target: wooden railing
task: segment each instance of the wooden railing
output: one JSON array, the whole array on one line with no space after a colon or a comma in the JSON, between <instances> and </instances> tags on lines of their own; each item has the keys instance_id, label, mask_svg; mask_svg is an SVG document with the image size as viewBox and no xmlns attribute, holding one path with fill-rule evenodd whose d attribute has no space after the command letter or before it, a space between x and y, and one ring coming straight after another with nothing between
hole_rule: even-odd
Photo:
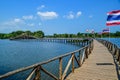
<instances>
[{"instance_id":1,"label":"wooden railing","mask_svg":"<svg viewBox=\"0 0 120 80\"><path fill-rule=\"evenodd\" d=\"M75 44L75 45L81 45L82 46L88 45L89 40L86 38L86 39L83 39L83 38L39 38L39 39L32 39L32 40L37 40L42 42L57 42L57 43L65 43L65 44ZM13 39L13 40L28 40L28 39ZM30 40L30 39L29 40Z\"/></svg>"},{"instance_id":2,"label":"wooden railing","mask_svg":"<svg viewBox=\"0 0 120 80\"><path fill-rule=\"evenodd\" d=\"M16 74L22 72L32 69L30 73L29 74L28 76L27 74L26 80L40 80L42 76L41 73L43 72L55 80L64 80L68 74L68 72L70 69L71 67L71 72L74 73L74 69L76 68L75 62L76 60L76 62L78 66L78 67L82 66L83 62L84 64L85 59L87 59L89 54L90 54L93 49L93 41L92 39L88 41L88 45L85 46L79 49L69 53L67 53L63 55L56 57L53 58L46 61L42 62L26 67L15 70L7 73L3 75L0 75L0 79L4 79ZM58 66L59 75L57 76L55 75L51 72L46 69L45 69L44 65L47 64L51 63L52 62L56 61L56 60L60 61L58 62L59 68ZM63 70L63 59L64 59L66 58L68 59L67 64L64 68ZM78 54L78 56L75 55ZM67 57L70 56L69 58Z\"/></svg>"},{"instance_id":3,"label":"wooden railing","mask_svg":"<svg viewBox=\"0 0 120 80\"><path fill-rule=\"evenodd\" d=\"M116 45L111 42L110 42L106 40L101 39L97 39L98 41L105 45L108 49L113 55L116 61L120 64L120 48Z\"/></svg>"},{"instance_id":4,"label":"wooden railing","mask_svg":"<svg viewBox=\"0 0 120 80\"><path fill-rule=\"evenodd\" d=\"M79 38L40 38L42 39L37 39L44 42L53 42L66 43L79 44L81 45L82 43L82 46L86 46L84 45L88 44L89 40L86 38L87 39Z\"/></svg>"}]
</instances>

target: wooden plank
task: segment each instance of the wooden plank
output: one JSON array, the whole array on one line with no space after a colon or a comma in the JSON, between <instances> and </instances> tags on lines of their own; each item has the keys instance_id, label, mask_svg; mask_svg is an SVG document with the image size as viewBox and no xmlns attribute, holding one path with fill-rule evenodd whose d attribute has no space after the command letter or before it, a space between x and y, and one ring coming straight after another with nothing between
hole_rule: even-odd
<instances>
[{"instance_id":1,"label":"wooden plank","mask_svg":"<svg viewBox=\"0 0 120 80\"><path fill-rule=\"evenodd\" d=\"M62 58L59 58L59 80L62 80Z\"/></svg>"},{"instance_id":2,"label":"wooden plank","mask_svg":"<svg viewBox=\"0 0 120 80\"><path fill-rule=\"evenodd\" d=\"M119 52L118 60L119 58L119 66L120 64L120 48L118 54Z\"/></svg>"},{"instance_id":3,"label":"wooden plank","mask_svg":"<svg viewBox=\"0 0 120 80\"><path fill-rule=\"evenodd\" d=\"M29 76L28 76L26 80L31 80L32 77L36 70L37 69L33 69Z\"/></svg>"},{"instance_id":4,"label":"wooden plank","mask_svg":"<svg viewBox=\"0 0 120 80\"><path fill-rule=\"evenodd\" d=\"M40 80L40 66L39 66L37 67L36 68L35 72L35 76L34 80Z\"/></svg>"},{"instance_id":5,"label":"wooden plank","mask_svg":"<svg viewBox=\"0 0 120 80\"><path fill-rule=\"evenodd\" d=\"M80 49L79 54L79 61L80 67L82 65L81 60L81 54L82 54Z\"/></svg>"},{"instance_id":6,"label":"wooden plank","mask_svg":"<svg viewBox=\"0 0 120 80\"><path fill-rule=\"evenodd\" d=\"M80 55L82 55L81 58L81 64L82 66L85 56L85 49L84 49L82 54Z\"/></svg>"},{"instance_id":7,"label":"wooden plank","mask_svg":"<svg viewBox=\"0 0 120 80\"><path fill-rule=\"evenodd\" d=\"M64 71L62 76L62 80L64 80L64 79L69 68L72 61L72 58L75 56L72 55L69 61L68 62L68 63Z\"/></svg>"},{"instance_id":8,"label":"wooden plank","mask_svg":"<svg viewBox=\"0 0 120 80\"><path fill-rule=\"evenodd\" d=\"M88 58L88 47L86 47L85 52L85 58Z\"/></svg>"},{"instance_id":9,"label":"wooden plank","mask_svg":"<svg viewBox=\"0 0 120 80\"><path fill-rule=\"evenodd\" d=\"M50 76L56 80L58 80L58 78L54 75L46 70L42 67L41 66L41 70Z\"/></svg>"},{"instance_id":10,"label":"wooden plank","mask_svg":"<svg viewBox=\"0 0 120 80\"><path fill-rule=\"evenodd\" d=\"M74 73L74 56L75 56L73 52L72 57L73 55L72 62L72 73Z\"/></svg>"}]
</instances>

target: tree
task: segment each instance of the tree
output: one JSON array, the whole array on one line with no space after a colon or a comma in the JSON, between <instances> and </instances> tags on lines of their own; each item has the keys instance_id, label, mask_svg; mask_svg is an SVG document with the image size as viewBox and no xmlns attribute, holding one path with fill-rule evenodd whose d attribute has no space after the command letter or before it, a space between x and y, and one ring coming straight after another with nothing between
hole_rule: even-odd
<instances>
[{"instance_id":1,"label":"tree","mask_svg":"<svg viewBox=\"0 0 120 80\"><path fill-rule=\"evenodd\" d=\"M64 34L65 38L68 38L68 34L66 33Z\"/></svg>"},{"instance_id":2,"label":"tree","mask_svg":"<svg viewBox=\"0 0 120 80\"><path fill-rule=\"evenodd\" d=\"M15 37L20 35L24 33L24 31L18 30L19 31L14 31L9 34L11 38L12 37Z\"/></svg>"},{"instance_id":3,"label":"tree","mask_svg":"<svg viewBox=\"0 0 120 80\"><path fill-rule=\"evenodd\" d=\"M120 37L120 31L116 31L115 35L116 37Z\"/></svg>"},{"instance_id":4,"label":"tree","mask_svg":"<svg viewBox=\"0 0 120 80\"><path fill-rule=\"evenodd\" d=\"M29 36L33 35L32 34L32 32L28 30L29 31L25 31L25 33Z\"/></svg>"},{"instance_id":5,"label":"tree","mask_svg":"<svg viewBox=\"0 0 120 80\"><path fill-rule=\"evenodd\" d=\"M4 35L6 34L0 33L0 39L4 39Z\"/></svg>"},{"instance_id":6,"label":"tree","mask_svg":"<svg viewBox=\"0 0 120 80\"><path fill-rule=\"evenodd\" d=\"M77 34L77 37L82 37L82 35L79 31Z\"/></svg>"},{"instance_id":7,"label":"tree","mask_svg":"<svg viewBox=\"0 0 120 80\"><path fill-rule=\"evenodd\" d=\"M54 38L57 38L58 36L55 32L53 35Z\"/></svg>"},{"instance_id":8,"label":"tree","mask_svg":"<svg viewBox=\"0 0 120 80\"><path fill-rule=\"evenodd\" d=\"M44 32L39 30L39 31L34 32L34 36L38 38L43 38L44 36Z\"/></svg>"}]
</instances>

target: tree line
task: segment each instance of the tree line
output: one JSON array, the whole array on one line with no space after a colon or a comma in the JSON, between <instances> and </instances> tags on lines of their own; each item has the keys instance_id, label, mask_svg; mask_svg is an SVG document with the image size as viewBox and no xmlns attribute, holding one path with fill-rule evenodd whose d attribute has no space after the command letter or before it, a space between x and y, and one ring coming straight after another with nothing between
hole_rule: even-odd
<instances>
[{"instance_id":1,"label":"tree line","mask_svg":"<svg viewBox=\"0 0 120 80\"><path fill-rule=\"evenodd\" d=\"M28 36L33 36L37 38L43 38L44 36L44 32L40 30L33 32L32 32L28 30L29 31L25 31L17 30L19 31L14 31L10 33L6 34L8 33L0 33L0 39L8 39L13 38L19 36L23 34L26 34Z\"/></svg>"},{"instance_id":2,"label":"tree line","mask_svg":"<svg viewBox=\"0 0 120 80\"><path fill-rule=\"evenodd\" d=\"M46 36L46 37L51 38L90 38L88 37L93 38L99 38L103 37L101 38L110 37L108 36L113 37L120 37L120 31L116 31L115 33L106 33L102 34L98 33L82 33L78 32L77 34L66 34L68 33L63 34L59 34L55 33L56 34Z\"/></svg>"},{"instance_id":3,"label":"tree line","mask_svg":"<svg viewBox=\"0 0 120 80\"><path fill-rule=\"evenodd\" d=\"M45 36L44 32L40 30L33 32L29 31L25 31L17 30L19 31L14 31L10 33L6 34L7 33L0 33L0 39L8 39L16 37L25 33L26 34L29 36L32 36L38 38L42 38L46 37L47 38L89 38L90 37L95 38L99 38L103 37L101 38L110 37L108 36L113 37L120 37L120 31L116 31L115 33L107 33L103 34L95 33L82 33L78 32L77 34L69 34L67 33L63 34L59 34L55 33L52 35L47 35Z\"/></svg>"}]
</instances>

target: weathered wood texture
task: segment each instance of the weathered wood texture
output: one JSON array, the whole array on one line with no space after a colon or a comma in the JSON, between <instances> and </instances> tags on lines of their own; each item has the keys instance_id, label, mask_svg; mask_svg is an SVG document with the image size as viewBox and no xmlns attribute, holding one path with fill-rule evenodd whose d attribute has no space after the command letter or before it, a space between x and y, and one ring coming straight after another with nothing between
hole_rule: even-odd
<instances>
[{"instance_id":1,"label":"weathered wood texture","mask_svg":"<svg viewBox=\"0 0 120 80\"><path fill-rule=\"evenodd\" d=\"M94 49L92 53L89 57L80 68L75 69L74 73L72 73L68 76L66 80L118 80L116 69L115 63L114 62L113 57L112 55L104 45L100 43L95 40L94 41ZM110 46L109 45L110 44L107 44L109 47L110 50L112 50Z\"/></svg>"}]
</instances>

